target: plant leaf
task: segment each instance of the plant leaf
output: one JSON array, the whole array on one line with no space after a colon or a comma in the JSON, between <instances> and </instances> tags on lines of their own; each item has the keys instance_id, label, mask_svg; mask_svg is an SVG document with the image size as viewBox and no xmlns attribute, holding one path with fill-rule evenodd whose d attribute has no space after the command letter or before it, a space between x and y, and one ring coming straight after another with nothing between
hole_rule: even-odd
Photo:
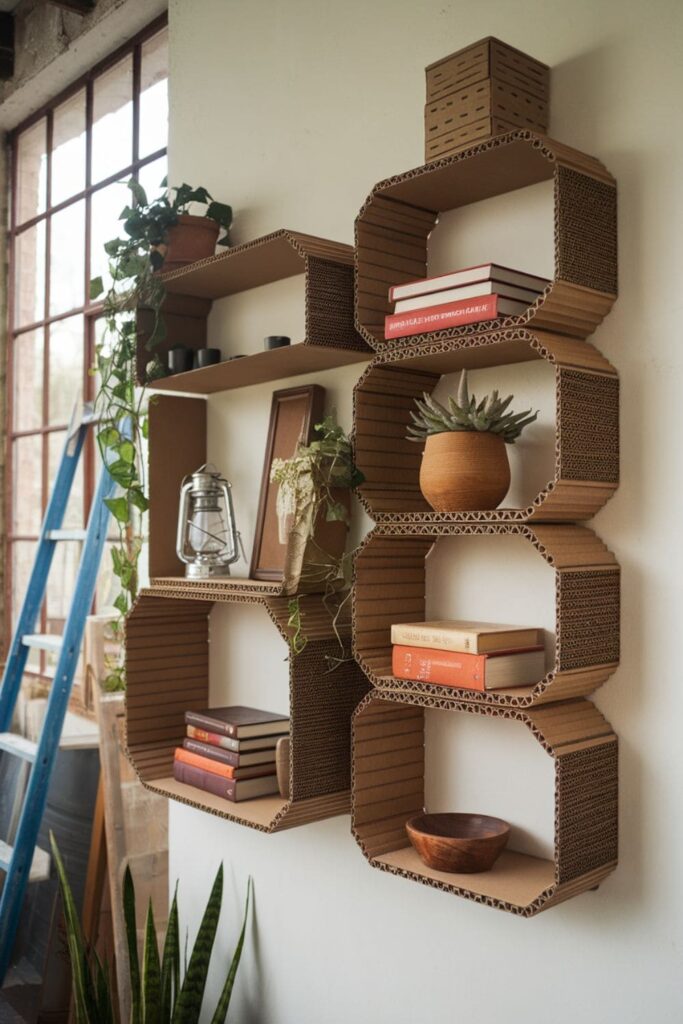
<instances>
[{"instance_id":1,"label":"plant leaf","mask_svg":"<svg viewBox=\"0 0 683 1024\"><path fill-rule=\"evenodd\" d=\"M242 927L225 983L215 1011L210 1024L224 1024L228 1010L232 992L244 945L252 887L252 878L248 879L245 909Z\"/></svg>"},{"instance_id":2,"label":"plant leaf","mask_svg":"<svg viewBox=\"0 0 683 1024\"><path fill-rule=\"evenodd\" d=\"M91 279L89 287L89 298L93 300L99 297L104 291L104 286L102 276L98 276Z\"/></svg>"},{"instance_id":3,"label":"plant leaf","mask_svg":"<svg viewBox=\"0 0 683 1024\"><path fill-rule=\"evenodd\" d=\"M169 915L161 965L161 993L160 997L161 1013L161 1019L164 1024L171 1019L180 987L180 957L179 934L177 898L177 882Z\"/></svg>"},{"instance_id":4,"label":"plant leaf","mask_svg":"<svg viewBox=\"0 0 683 1024\"><path fill-rule=\"evenodd\" d=\"M193 948L184 981L177 1001L173 1018L174 1024L197 1024L200 1012L221 907L223 880L223 868L221 864L218 870Z\"/></svg>"},{"instance_id":5,"label":"plant leaf","mask_svg":"<svg viewBox=\"0 0 683 1024\"><path fill-rule=\"evenodd\" d=\"M117 521L124 524L128 523L130 518L127 498L121 497L105 499L105 503Z\"/></svg>"},{"instance_id":6,"label":"plant leaf","mask_svg":"<svg viewBox=\"0 0 683 1024\"><path fill-rule=\"evenodd\" d=\"M77 1024L89 1024L96 1019L96 1010L95 999L79 917L60 853L53 833L50 830L50 840L52 852L57 871L64 913L72 976L73 994Z\"/></svg>"},{"instance_id":7,"label":"plant leaf","mask_svg":"<svg viewBox=\"0 0 683 1024\"><path fill-rule=\"evenodd\" d=\"M130 1024L141 1024L141 1005L140 974L137 945L137 936L134 886L130 869L126 866L123 885L123 908L128 950L131 1003L131 1015Z\"/></svg>"},{"instance_id":8,"label":"plant leaf","mask_svg":"<svg viewBox=\"0 0 683 1024\"><path fill-rule=\"evenodd\" d=\"M155 925L152 905L150 897L147 912L142 970L141 1002L142 1018L143 1024L162 1024L160 1000L161 987L160 966Z\"/></svg>"},{"instance_id":9,"label":"plant leaf","mask_svg":"<svg viewBox=\"0 0 683 1024\"><path fill-rule=\"evenodd\" d=\"M146 193L144 189L140 183L134 179L130 179L127 183L127 186L130 190L137 204L144 207L148 206L148 201Z\"/></svg>"}]
</instances>

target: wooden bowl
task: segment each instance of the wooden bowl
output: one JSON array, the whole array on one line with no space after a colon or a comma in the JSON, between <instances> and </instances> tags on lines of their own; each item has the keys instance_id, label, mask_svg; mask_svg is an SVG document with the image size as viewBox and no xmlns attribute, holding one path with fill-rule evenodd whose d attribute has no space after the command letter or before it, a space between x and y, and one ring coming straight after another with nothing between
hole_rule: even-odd
<instances>
[{"instance_id":1,"label":"wooden bowl","mask_svg":"<svg viewBox=\"0 0 683 1024\"><path fill-rule=\"evenodd\" d=\"M504 820L494 817L465 813L444 813L430 814L426 813L412 817L406 824L406 832L417 853L427 866L445 872L472 873L489 871L506 846L510 833L510 825Z\"/></svg>"}]
</instances>

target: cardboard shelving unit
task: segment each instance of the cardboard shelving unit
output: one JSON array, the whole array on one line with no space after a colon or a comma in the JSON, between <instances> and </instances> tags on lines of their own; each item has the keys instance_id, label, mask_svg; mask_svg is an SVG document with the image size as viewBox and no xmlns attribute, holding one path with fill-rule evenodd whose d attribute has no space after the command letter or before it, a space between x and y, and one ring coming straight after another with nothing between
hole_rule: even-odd
<instances>
[{"instance_id":1,"label":"cardboard shelving unit","mask_svg":"<svg viewBox=\"0 0 683 1024\"><path fill-rule=\"evenodd\" d=\"M522 129L491 138L468 149L378 183L371 193L356 219L356 324L361 335L377 352L389 348L401 353L410 339L384 340L384 316L392 311L388 298L389 286L427 276L428 239L441 213L547 180L553 180L555 209L554 226L555 269L553 280L544 293L524 314L485 323L450 328L419 336L423 343L461 338L473 339L477 333L500 328L526 325L531 329L585 338L592 333L612 307L617 293L616 256L616 184L601 162L550 139Z\"/></svg>"},{"instance_id":2,"label":"cardboard shelving unit","mask_svg":"<svg viewBox=\"0 0 683 1024\"><path fill-rule=\"evenodd\" d=\"M355 559L354 614L354 654L373 685L389 692L429 694L455 706L460 700L497 708L524 708L590 694L607 680L619 664L620 570L615 558L594 533L583 526L547 524L534 526L489 523L449 525L449 536L489 535L493 545L496 537L515 535L526 539L555 572L555 649L552 667L533 685L482 692L395 678L391 669L391 623L425 620L425 560L438 538L434 535L384 533L378 526L366 539Z\"/></svg>"},{"instance_id":3,"label":"cardboard shelving unit","mask_svg":"<svg viewBox=\"0 0 683 1024\"><path fill-rule=\"evenodd\" d=\"M612 674L619 660L619 568L613 555L591 530L577 524L593 516L617 489L619 472L618 377L612 365L586 341L611 308L617 294L616 184L601 162L525 129L504 133L376 185L356 220L356 327L377 354L354 389L355 460L365 477L360 499L377 524L356 555L353 618L354 652L374 688L353 716L353 829L363 853L374 867L527 917L597 885L617 864L617 741L608 723L586 698ZM530 686L483 692L394 678L391 666L391 624L425 619L425 559L440 536L518 536L526 539L555 572L555 650L546 675ZM424 811L424 709L518 719L530 729L555 762L556 796L554 857L547 861L506 850L490 872L466 876L433 871L425 866L408 840L404 826L410 816ZM434 513L419 489L420 448L405 437L415 398L434 390L441 376L467 368L496 367L540 358L551 364L555 379L555 461L553 477L526 507L455 513ZM384 316L392 312L388 287L428 276L428 238L442 212L544 181L553 180L555 271L543 295L521 315L387 341L384 336Z\"/></svg>"},{"instance_id":4,"label":"cardboard shelving unit","mask_svg":"<svg viewBox=\"0 0 683 1024\"><path fill-rule=\"evenodd\" d=\"M210 612L214 602L245 603L263 606L276 629L285 640L290 640L288 600L243 590L232 593L198 594L193 588L167 588L162 585L143 590L126 622L126 668L127 678L126 731L128 755L142 783L150 790L224 818L269 833L350 811L350 724L353 710L368 690L368 684L357 664L350 659L330 673L327 658L337 658L341 652L329 615L319 596L300 599L308 643L302 653L289 659L290 747L289 800L275 796L234 803L176 781L172 775L173 754L185 735L184 711L209 706L209 670Z\"/></svg>"},{"instance_id":5,"label":"cardboard shelving unit","mask_svg":"<svg viewBox=\"0 0 683 1024\"><path fill-rule=\"evenodd\" d=\"M399 695L374 689L358 707L353 720L353 832L371 866L486 905L528 917L598 885L615 868L617 860L617 798L618 792L617 739L609 724L589 701L578 700L525 711L486 708L466 701L454 702L425 694ZM554 761L555 769L554 855L551 861L507 849L489 872L470 874L443 873L426 866L409 843L404 822L423 811L425 766L424 711L430 708L514 718L527 727Z\"/></svg>"},{"instance_id":6,"label":"cardboard shelving unit","mask_svg":"<svg viewBox=\"0 0 683 1024\"><path fill-rule=\"evenodd\" d=\"M473 522L577 521L591 518L606 502L619 484L619 381L613 366L588 342L523 327L424 342L408 339L400 351L389 345L378 354L359 381L354 392L355 458L366 479L359 492L363 506L384 530L447 534L450 524ZM434 513L419 488L420 448L405 436L415 398L436 388L441 375L463 370L514 363L542 358L553 367L555 378L555 466L553 478L525 508L498 508L489 512Z\"/></svg>"},{"instance_id":7,"label":"cardboard shelving unit","mask_svg":"<svg viewBox=\"0 0 683 1024\"><path fill-rule=\"evenodd\" d=\"M166 338L156 351L162 359L173 345L181 344L196 349L207 346L207 320L213 301L297 275L305 275L305 337L287 348L258 353L153 381L154 390L207 394L350 364L367 359L371 352L354 327L353 308L354 247L283 229L258 239L230 248L222 253L163 275L166 295L162 312L166 328ZM139 344L137 373L140 381L145 380L146 365L152 356L145 346L145 333L148 328L148 315L141 309L138 313Z\"/></svg>"}]
</instances>

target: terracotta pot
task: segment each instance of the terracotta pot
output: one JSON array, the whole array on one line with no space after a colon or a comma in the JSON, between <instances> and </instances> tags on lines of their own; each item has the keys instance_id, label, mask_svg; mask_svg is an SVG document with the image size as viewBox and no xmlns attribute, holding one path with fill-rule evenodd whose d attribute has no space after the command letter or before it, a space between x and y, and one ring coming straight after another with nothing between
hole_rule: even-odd
<instances>
[{"instance_id":1,"label":"terracotta pot","mask_svg":"<svg viewBox=\"0 0 683 1024\"><path fill-rule=\"evenodd\" d=\"M505 442L498 436L491 433L471 431L454 431L430 435L426 441L419 477L420 487L425 498L435 511L448 512L495 509L504 498L510 485L510 471Z\"/></svg>"},{"instance_id":2,"label":"terracotta pot","mask_svg":"<svg viewBox=\"0 0 683 1024\"><path fill-rule=\"evenodd\" d=\"M166 272L214 255L220 226L214 221L206 217L180 214L177 225L169 229L167 243L157 247L164 257L162 271Z\"/></svg>"}]
</instances>

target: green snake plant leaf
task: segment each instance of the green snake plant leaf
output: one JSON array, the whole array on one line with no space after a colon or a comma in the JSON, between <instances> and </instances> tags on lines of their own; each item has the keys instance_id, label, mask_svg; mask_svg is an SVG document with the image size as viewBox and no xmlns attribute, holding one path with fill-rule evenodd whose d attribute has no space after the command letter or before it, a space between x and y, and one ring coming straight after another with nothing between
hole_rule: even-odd
<instances>
[{"instance_id":1,"label":"green snake plant leaf","mask_svg":"<svg viewBox=\"0 0 683 1024\"><path fill-rule=\"evenodd\" d=\"M180 987L180 953L177 899L177 883L170 911L162 956L161 973L161 1019L163 1023L171 1020Z\"/></svg>"},{"instance_id":2,"label":"green snake plant leaf","mask_svg":"<svg viewBox=\"0 0 683 1024\"><path fill-rule=\"evenodd\" d=\"M137 945L137 935L135 905L135 894L133 882L129 867L126 866L123 888L123 908L128 950L131 1002L131 1013L130 1024L142 1024L141 1011L140 973Z\"/></svg>"},{"instance_id":3,"label":"green snake plant leaf","mask_svg":"<svg viewBox=\"0 0 683 1024\"><path fill-rule=\"evenodd\" d=\"M142 1024L162 1024L160 1000L161 984L160 965L159 956L152 904L150 899L147 912L142 968L141 1003Z\"/></svg>"},{"instance_id":4,"label":"green snake plant leaf","mask_svg":"<svg viewBox=\"0 0 683 1024\"><path fill-rule=\"evenodd\" d=\"M111 976L106 958L103 966L100 961L96 951L92 948L92 956L94 963L94 983L97 1012L96 1020L102 1024L114 1024L114 1011L112 997Z\"/></svg>"},{"instance_id":5,"label":"green snake plant leaf","mask_svg":"<svg viewBox=\"0 0 683 1024\"><path fill-rule=\"evenodd\" d=\"M181 990L175 1008L173 1019L174 1024L197 1024L201 1008L211 954L213 947L221 907L223 880L222 863L218 870L194 945Z\"/></svg>"},{"instance_id":6,"label":"green snake plant leaf","mask_svg":"<svg viewBox=\"0 0 683 1024\"><path fill-rule=\"evenodd\" d=\"M234 984L244 945L252 887L252 881L251 876L248 880L246 902L242 928L225 983L218 1003L210 1024L224 1024L227 1014Z\"/></svg>"},{"instance_id":7,"label":"green snake plant leaf","mask_svg":"<svg viewBox=\"0 0 683 1024\"><path fill-rule=\"evenodd\" d=\"M50 840L53 857L56 865L65 918L67 938L71 965L74 1007L77 1024L88 1024L97 1019L97 1010L95 993L92 982L79 917L60 853L53 833L50 831Z\"/></svg>"},{"instance_id":8,"label":"green snake plant leaf","mask_svg":"<svg viewBox=\"0 0 683 1024\"><path fill-rule=\"evenodd\" d=\"M461 409L465 409L469 407L470 403L470 399L468 391L467 375L467 371L463 369L460 377L457 395L457 402Z\"/></svg>"}]
</instances>

